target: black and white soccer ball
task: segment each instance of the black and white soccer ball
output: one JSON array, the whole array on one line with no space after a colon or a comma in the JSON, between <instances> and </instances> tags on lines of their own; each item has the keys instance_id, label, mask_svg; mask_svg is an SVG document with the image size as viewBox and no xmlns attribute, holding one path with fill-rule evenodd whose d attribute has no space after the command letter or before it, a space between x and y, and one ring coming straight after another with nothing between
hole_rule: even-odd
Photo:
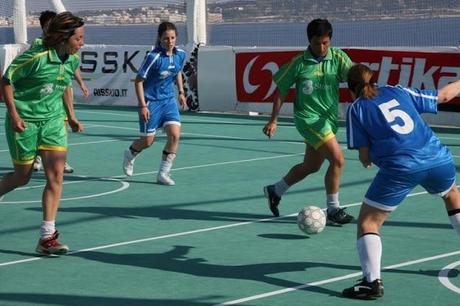
<instances>
[{"instance_id":1,"label":"black and white soccer ball","mask_svg":"<svg viewBox=\"0 0 460 306\"><path fill-rule=\"evenodd\" d=\"M317 234L323 231L326 225L326 216L324 212L321 208L314 206L307 206L302 209L298 214L297 219L297 223L300 230L307 234Z\"/></svg>"}]
</instances>

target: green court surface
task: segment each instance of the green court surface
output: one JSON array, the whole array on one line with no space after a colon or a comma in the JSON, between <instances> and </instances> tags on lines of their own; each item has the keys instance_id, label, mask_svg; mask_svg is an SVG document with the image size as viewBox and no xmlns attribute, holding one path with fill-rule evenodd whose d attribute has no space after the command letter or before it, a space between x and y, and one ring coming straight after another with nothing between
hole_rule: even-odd
<instances>
[{"instance_id":1,"label":"green court surface","mask_svg":"<svg viewBox=\"0 0 460 306\"><path fill-rule=\"evenodd\" d=\"M101 108L77 107L77 114L86 126L83 134L69 134L69 163L77 170L72 174L65 175L64 190L57 225L61 235L60 240L70 246L72 252L62 257L39 257L34 253L41 219L41 195L44 184L43 172L35 172L29 184L6 195L0 204L0 305L233 305L430 305L460 305L460 239L451 228L441 199L428 194L422 189L416 189L390 217L382 229L385 296L377 301L358 301L341 298L341 291L361 278L359 263L355 248L356 224L329 226L320 234L308 236L298 230L295 217L301 208L308 205L326 207L323 180L326 163L320 171L294 186L283 197L280 208L282 217L272 218L262 191L263 186L277 181L295 164L303 159L304 145L290 120L282 121L274 138L268 139L261 133L266 118L210 114L183 114L181 143L172 173L176 186L157 185L155 178L166 135L160 133L154 146L142 153L136 160L134 177L124 177L121 167L123 152L138 135L137 112L131 108ZM345 150L346 165L343 174L340 195L342 204L356 217L363 196L377 169L363 169L357 158L357 152ZM4 134L5 107L0 107L0 173L8 172L12 167ZM451 149L457 165L460 160L460 138L458 129L442 129L437 133ZM346 148L344 127L337 133L341 145Z\"/></svg>"}]
</instances>

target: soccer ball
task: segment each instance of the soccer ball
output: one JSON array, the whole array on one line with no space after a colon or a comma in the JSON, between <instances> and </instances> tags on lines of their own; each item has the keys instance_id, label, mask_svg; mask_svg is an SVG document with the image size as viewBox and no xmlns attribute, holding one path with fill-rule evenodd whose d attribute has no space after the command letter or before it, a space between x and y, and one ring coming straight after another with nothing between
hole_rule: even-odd
<instances>
[{"instance_id":1,"label":"soccer ball","mask_svg":"<svg viewBox=\"0 0 460 306\"><path fill-rule=\"evenodd\" d=\"M321 208L314 206L307 206L302 209L298 214L297 219L297 223L300 230L307 234L317 234L323 231L325 227L326 223L326 218L325 214Z\"/></svg>"}]
</instances>

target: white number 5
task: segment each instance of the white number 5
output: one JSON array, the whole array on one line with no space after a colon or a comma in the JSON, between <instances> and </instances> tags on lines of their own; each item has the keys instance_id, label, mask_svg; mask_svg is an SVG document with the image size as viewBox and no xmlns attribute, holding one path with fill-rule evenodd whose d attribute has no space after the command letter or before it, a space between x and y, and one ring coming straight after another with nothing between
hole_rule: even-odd
<instances>
[{"instance_id":1,"label":"white number 5","mask_svg":"<svg viewBox=\"0 0 460 306\"><path fill-rule=\"evenodd\" d=\"M391 128L398 133L403 134L408 134L412 132L414 128L414 123L411 117L405 112L399 109L392 109L400 105L397 100L393 99L388 102L378 105L388 123L392 123L399 117L403 121L402 125L396 123L391 125Z\"/></svg>"}]
</instances>

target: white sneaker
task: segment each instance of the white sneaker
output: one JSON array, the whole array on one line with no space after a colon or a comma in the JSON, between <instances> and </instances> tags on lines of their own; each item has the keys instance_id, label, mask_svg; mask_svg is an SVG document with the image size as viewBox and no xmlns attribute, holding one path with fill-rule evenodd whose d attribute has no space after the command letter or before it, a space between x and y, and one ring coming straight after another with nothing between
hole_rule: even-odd
<instances>
[{"instance_id":1,"label":"white sneaker","mask_svg":"<svg viewBox=\"0 0 460 306\"><path fill-rule=\"evenodd\" d=\"M175 185L175 181L171 179L169 173L159 172L157 176L157 181L159 184L172 186Z\"/></svg>"},{"instance_id":2,"label":"white sneaker","mask_svg":"<svg viewBox=\"0 0 460 306\"><path fill-rule=\"evenodd\" d=\"M34 171L38 171L43 169L43 166L41 156L37 155L35 158L33 165L33 169Z\"/></svg>"},{"instance_id":3,"label":"white sneaker","mask_svg":"<svg viewBox=\"0 0 460 306\"><path fill-rule=\"evenodd\" d=\"M74 169L66 162L65 161L64 172L65 173L73 173L74 171Z\"/></svg>"},{"instance_id":4,"label":"white sneaker","mask_svg":"<svg viewBox=\"0 0 460 306\"><path fill-rule=\"evenodd\" d=\"M125 175L130 176L134 175L133 174L133 170L134 166L135 156L134 157L129 149L126 149L124 153L123 167L123 171Z\"/></svg>"}]
</instances>

